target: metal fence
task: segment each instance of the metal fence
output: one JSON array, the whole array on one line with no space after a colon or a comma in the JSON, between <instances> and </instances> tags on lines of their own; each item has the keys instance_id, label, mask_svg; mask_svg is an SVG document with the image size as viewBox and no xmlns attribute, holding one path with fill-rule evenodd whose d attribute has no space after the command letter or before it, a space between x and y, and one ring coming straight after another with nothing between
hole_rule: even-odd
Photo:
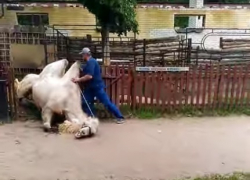
<instances>
[{"instance_id":1,"label":"metal fence","mask_svg":"<svg viewBox=\"0 0 250 180\"><path fill-rule=\"evenodd\" d=\"M198 34L189 29L185 32L177 36L163 38L147 39L137 39L132 37L122 38L109 38L111 67L104 67L103 75L105 80L108 85L107 91L114 102L118 105L128 105L133 108L148 106L158 106L163 109L172 108L177 108L189 105L196 107L202 107L233 106L235 102L243 102L239 105L248 105L245 100L249 98L248 88L249 68L240 65L250 61L248 50L250 30L220 29L207 29L199 30ZM101 65L103 61L102 42L101 37L92 37L88 35L85 37L69 37L57 29L51 28L44 32L12 32L6 31L0 32L0 78L6 80L6 85L9 114L13 117L18 113L16 102L14 88L14 78L20 78L29 73L39 73L43 67L35 68L14 68L11 60L12 56L10 49L12 44L19 44L42 45L44 48L44 62L43 66L50 62L58 59L65 58L72 62L82 59L78 52L84 47L89 47ZM176 66L190 66L190 72L170 73L155 73L135 72L135 66L153 66L157 67ZM218 100L217 96L223 98Z\"/></svg>"},{"instance_id":2,"label":"metal fence","mask_svg":"<svg viewBox=\"0 0 250 180\"><path fill-rule=\"evenodd\" d=\"M20 28L14 28L14 31L6 28L1 30L0 35L0 73L1 87L1 114L4 113L2 108L6 107L3 103L7 101L7 106L8 115L10 119L17 117L18 111L17 107L15 90L14 83L15 78L21 78L25 75L32 72L36 73L40 72L43 67L50 62L63 58L67 58L67 38L63 34L56 30L51 28L44 32L32 32L20 31ZM38 67L36 63L23 61L28 67L15 67L15 63L16 57L13 53L19 54L17 52L13 52L14 46L19 46L22 50L22 45L30 45L34 46L39 45L43 47L44 52L41 56L43 63ZM37 56L34 52L31 51L27 52L32 58L32 56L36 57ZM49 47L51 51L48 51Z\"/></svg>"},{"instance_id":3,"label":"metal fence","mask_svg":"<svg viewBox=\"0 0 250 180\"><path fill-rule=\"evenodd\" d=\"M128 106L132 109L148 108L152 109L156 108L165 112L171 110L179 110L186 107L196 109L205 109L212 110L217 108L224 109L233 109L241 107L250 107L250 65L245 66L245 65L201 65L197 66L190 66L187 71L172 72L170 71L158 71L144 72L136 71L134 67L106 67L110 70L113 69L116 77L120 77L113 88L112 100L119 106L123 105Z\"/></svg>"},{"instance_id":4,"label":"metal fence","mask_svg":"<svg viewBox=\"0 0 250 180\"><path fill-rule=\"evenodd\" d=\"M250 57L248 51L249 42L248 39L250 39L250 29L236 29L214 28L208 28L196 29L188 28L184 31L183 35L185 35L186 39L190 39L191 43L190 63L198 65L201 64L236 64L249 63Z\"/></svg>"},{"instance_id":5,"label":"metal fence","mask_svg":"<svg viewBox=\"0 0 250 180\"><path fill-rule=\"evenodd\" d=\"M125 39L115 38L109 38L109 52L112 65L117 64L140 66L177 66L185 66L188 62L188 57L191 52L191 48L188 48L189 42L185 39L180 36L176 36L172 37L152 39L145 39L141 40L129 38ZM88 36L84 38L69 37L69 56L71 61L77 60L81 60L81 56L79 54L80 50L84 47L88 47L91 49L93 56L102 62L106 58L103 54L102 45L102 40L95 38L90 37L92 36Z\"/></svg>"}]
</instances>

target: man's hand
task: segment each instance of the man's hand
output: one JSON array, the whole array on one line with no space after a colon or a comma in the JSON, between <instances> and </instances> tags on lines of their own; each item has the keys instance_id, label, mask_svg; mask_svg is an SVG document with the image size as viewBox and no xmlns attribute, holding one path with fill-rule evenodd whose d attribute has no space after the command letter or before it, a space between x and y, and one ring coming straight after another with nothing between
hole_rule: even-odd
<instances>
[{"instance_id":1,"label":"man's hand","mask_svg":"<svg viewBox=\"0 0 250 180\"><path fill-rule=\"evenodd\" d=\"M71 80L73 81L71 82L78 83L80 78L72 78Z\"/></svg>"},{"instance_id":2,"label":"man's hand","mask_svg":"<svg viewBox=\"0 0 250 180\"><path fill-rule=\"evenodd\" d=\"M76 83L81 82L85 82L92 79L93 77L90 75L86 75L80 78L74 78L70 79L72 80L72 82Z\"/></svg>"}]
</instances>

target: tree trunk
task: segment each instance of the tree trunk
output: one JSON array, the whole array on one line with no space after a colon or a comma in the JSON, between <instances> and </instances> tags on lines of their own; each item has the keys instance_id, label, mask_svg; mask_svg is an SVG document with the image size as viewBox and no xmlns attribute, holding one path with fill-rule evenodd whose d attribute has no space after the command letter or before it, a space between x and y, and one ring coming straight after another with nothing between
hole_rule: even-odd
<instances>
[{"instance_id":1,"label":"tree trunk","mask_svg":"<svg viewBox=\"0 0 250 180\"><path fill-rule=\"evenodd\" d=\"M109 30L106 26L106 28L103 27L101 31L102 39L102 54L103 62L105 66L109 66L110 64L110 51L109 36Z\"/></svg>"}]
</instances>

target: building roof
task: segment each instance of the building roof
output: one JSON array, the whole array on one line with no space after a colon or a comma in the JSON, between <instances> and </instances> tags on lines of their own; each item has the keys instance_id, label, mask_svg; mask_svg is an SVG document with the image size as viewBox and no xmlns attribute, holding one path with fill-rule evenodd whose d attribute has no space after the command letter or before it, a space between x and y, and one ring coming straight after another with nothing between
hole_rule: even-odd
<instances>
[{"instance_id":1,"label":"building roof","mask_svg":"<svg viewBox=\"0 0 250 180\"><path fill-rule=\"evenodd\" d=\"M76 3L79 1L75 0L3 0L4 2L11 3L19 3L17 2L24 3L52 3L50 2L57 3L68 3L68 2L72 3ZM184 4L182 5L187 4L187 5L189 4L189 0L138 0L136 1L140 4ZM250 4L250 1L248 0L204 0L204 4L224 4L233 5L231 4L238 5L243 5Z\"/></svg>"},{"instance_id":2,"label":"building roof","mask_svg":"<svg viewBox=\"0 0 250 180\"><path fill-rule=\"evenodd\" d=\"M7 3L6 7L7 6L13 6L44 7L80 7L84 8L85 7L81 4L77 3L77 0L5 0ZM191 9L193 8L189 8L189 4L187 2L190 0L141 0L137 0L138 2L138 7L141 8L150 8L171 9ZM250 9L250 4L248 3L241 3L235 4L230 3L226 4L218 3L206 3L208 2L217 1L215 0L205 0L204 7L200 9ZM171 2L166 2L169 1ZM180 3L175 3L178 2Z\"/></svg>"},{"instance_id":3,"label":"building roof","mask_svg":"<svg viewBox=\"0 0 250 180\"><path fill-rule=\"evenodd\" d=\"M73 2L70 1L66 3L58 2L53 2L49 1L51 2L42 2L44 3L38 2L32 2L34 3L28 2L14 3L8 2L10 3L5 4L5 6L13 6L32 7L45 7L43 8L50 7L70 7L75 8L75 7L79 8L83 8L85 7L81 4ZM136 6L139 8L149 8L168 9L174 10L181 9L186 9L191 10L195 8L189 8L188 5L184 4L145 4L141 3ZM205 4L204 7L198 9L206 9L204 10L211 9L215 10L218 9L250 9L250 4Z\"/></svg>"}]
</instances>

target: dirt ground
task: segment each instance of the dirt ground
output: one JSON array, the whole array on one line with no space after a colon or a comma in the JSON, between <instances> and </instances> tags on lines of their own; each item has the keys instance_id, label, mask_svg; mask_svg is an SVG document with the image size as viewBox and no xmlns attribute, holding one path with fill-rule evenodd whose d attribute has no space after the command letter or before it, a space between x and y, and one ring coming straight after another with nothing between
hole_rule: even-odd
<instances>
[{"instance_id":1,"label":"dirt ground","mask_svg":"<svg viewBox=\"0 0 250 180\"><path fill-rule=\"evenodd\" d=\"M118 125L111 123L101 123L99 134L95 137L89 139L75 140L72 135L65 135L47 134L42 131L40 123L34 122L17 123L0 126L0 179L33 180L54 180L58 179L81 180L90 180L115 179L122 180L155 179L159 180L168 179L172 179L187 176L193 176L211 173L227 173L235 171L249 171L250 167L250 122L249 117L240 117L212 118L184 118L177 120L170 120L164 119L152 121L140 120L130 120L126 123L122 125Z\"/></svg>"}]
</instances>

